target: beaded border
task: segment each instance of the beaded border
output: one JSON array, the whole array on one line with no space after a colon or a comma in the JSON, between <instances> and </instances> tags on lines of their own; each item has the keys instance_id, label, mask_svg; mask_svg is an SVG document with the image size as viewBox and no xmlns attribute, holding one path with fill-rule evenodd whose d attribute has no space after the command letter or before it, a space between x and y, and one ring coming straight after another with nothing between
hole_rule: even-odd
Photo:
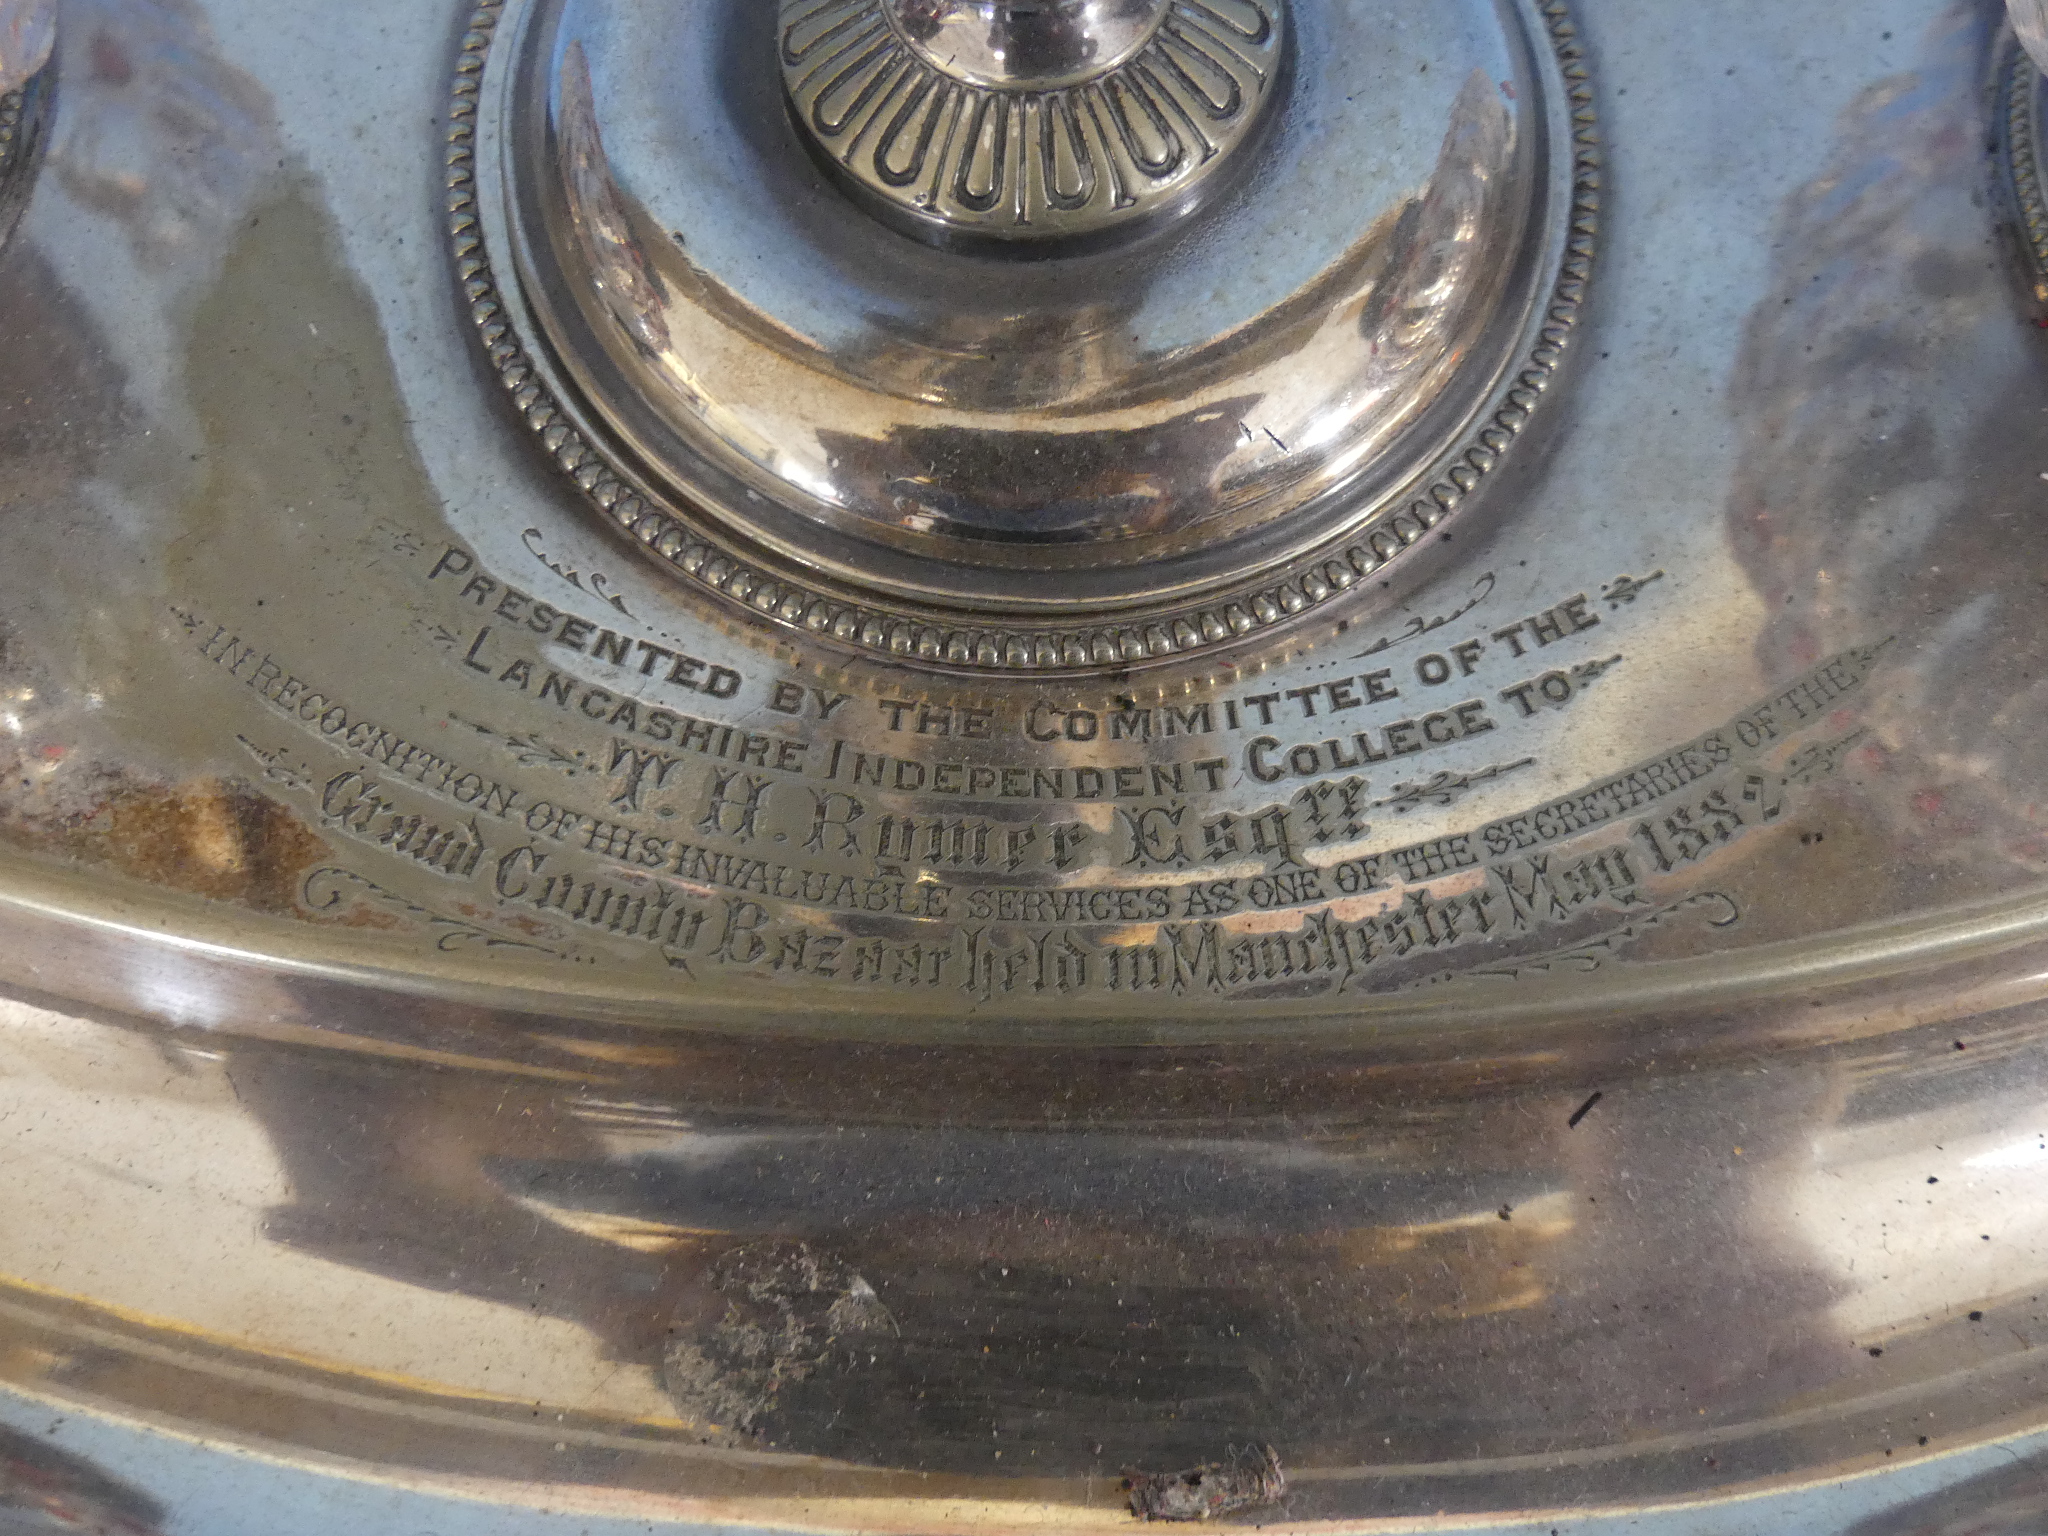
<instances>
[{"instance_id":1,"label":"beaded border","mask_svg":"<svg viewBox=\"0 0 2048 1536\"><path fill-rule=\"evenodd\" d=\"M26 204L29 166L33 160L41 117L41 100L48 92L41 75L19 90L0 95L0 241L10 233L12 222Z\"/></svg>"},{"instance_id":2,"label":"beaded border","mask_svg":"<svg viewBox=\"0 0 2048 1536\"><path fill-rule=\"evenodd\" d=\"M0 95L0 179L9 175L22 136L20 130L23 115L24 95L21 90Z\"/></svg>"},{"instance_id":3,"label":"beaded border","mask_svg":"<svg viewBox=\"0 0 2048 1536\"><path fill-rule=\"evenodd\" d=\"M2040 101L2044 76L2016 40L2010 40L2011 54L2006 85L2005 157L2021 229L2033 268L2033 292L2037 301L2048 302L2048 192L2044 192L2040 161Z\"/></svg>"},{"instance_id":4,"label":"beaded border","mask_svg":"<svg viewBox=\"0 0 2048 1536\"><path fill-rule=\"evenodd\" d=\"M887 609L823 591L729 553L688 522L655 505L620 478L555 400L516 333L486 251L477 200L476 150L484 70L507 0L475 0L456 63L445 160L448 226L459 283L490 362L524 420L551 457L607 520L697 584L793 630L894 657L954 667L1040 674L1169 659L1260 633L1321 606L1372 576L1439 525L1499 462L1555 381L1580 320L1596 251L1603 166L1590 62L1567 0L1538 0L1565 84L1572 144L1571 211L1560 267L1533 348L1492 409L1441 463L1436 481L1402 508L1382 513L1335 552L1315 553L1286 575L1160 614L1057 626L951 624L940 616Z\"/></svg>"}]
</instances>

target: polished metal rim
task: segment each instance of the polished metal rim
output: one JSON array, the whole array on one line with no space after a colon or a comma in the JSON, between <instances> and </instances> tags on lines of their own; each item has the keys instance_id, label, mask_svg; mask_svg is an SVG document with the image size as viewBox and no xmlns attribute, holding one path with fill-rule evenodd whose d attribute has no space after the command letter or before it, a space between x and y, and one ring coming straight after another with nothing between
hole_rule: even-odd
<instances>
[{"instance_id":1,"label":"polished metal rim","mask_svg":"<svg viewBox=\"0 0 2048 1536\"><path fill-rule=\"evenodd\" d=\"M448 227L463 298L490 363L529 431L607 523L693 585L787 630L889 656L960 670L1039 674L1142 664L1202 652L1272 631L1358 590L1442 526L1514 448L1565 369L1592 279L1598 237L1602 163L1591 61L1566 0L1544 0L1540 8L1562 80L1557 121L1546 125L1562 187L1545 255L1556 275L1527 319L1514 368L1491 391L1488 403L1420 481L1338 538L1251 581L1190 599L1174 592L1157 607L1048 623L981 613L969 618L847 589L764 549L742 544L710 520L674 506L605 439L547 354L519 297L500 278L502 167L483 151L494 45L508 12L507 0L486 0L473 11L462 39L452 92L447 161Z\"/></svg>"}]
</instances>

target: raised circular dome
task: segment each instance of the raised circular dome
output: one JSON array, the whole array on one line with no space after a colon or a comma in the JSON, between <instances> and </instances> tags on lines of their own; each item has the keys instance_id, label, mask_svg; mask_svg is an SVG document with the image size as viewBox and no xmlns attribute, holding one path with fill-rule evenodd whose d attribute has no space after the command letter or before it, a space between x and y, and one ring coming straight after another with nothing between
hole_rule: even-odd
<instances>
[{"instance_id":1,"label":"raised circular dome","mask_svg":"<svg viewBox=\"0 0 2048 1536\"><path fill-rule=\"evenodd\" d=\"M902 653L1043 669L1187 651L1282 621L1361 581L1423 535L1485 478L1549 387L1574 323L1590 258L1595 185L1589 89L1574 30L1562 6L1321 7L1301 18L1287 90L1237 192L1133 243L1022 262L932 248L893 232L821 172L782 103L781 18L705 0L620 10L583 0L508 5L479 106L477 236L457 231L495 358L530 417L603 513L676 569L787 623ZM1256 11L1261 0L1175 1L1150 45L1184 12ZM1155 7L1106 6L1123 43Z\"/></svg>"}]
</instances>

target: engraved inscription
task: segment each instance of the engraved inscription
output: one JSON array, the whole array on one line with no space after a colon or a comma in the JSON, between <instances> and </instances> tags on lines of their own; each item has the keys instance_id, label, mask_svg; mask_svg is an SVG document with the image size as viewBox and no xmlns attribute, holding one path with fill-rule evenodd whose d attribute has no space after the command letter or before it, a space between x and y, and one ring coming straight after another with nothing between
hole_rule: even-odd
<instances>
[{"instance_id":1,"label":"engraved inscription","mask_svg":"<svg viewBox=\"0 0 2048 1536\"><path fill-rule=\"evenodd\" d=\"M1042 696L1028 707L1021 722L1022 734L1031 742L1080 744L1153 741L1275 728L1428 697L1431 689L1468 693L1487 669L1557 654L1550 649L1599 627L1603 621L1582 591L1489 634L1475 634L1393 664L1283 689L1150 705L1122 697L1106 705L1071 704ZM1516 681L1497 696L1526 719L1542 705L1560 705L1619 659L1618 655L1598 663L1565 664ZM1413 619L1403 633L1382 638L1354 659L1366 659L1447 626L1473 609L1493 591L1494 577L1486 576L1467 605L1433 619ZM1621 577L1608 590L1625 590L1631 603L1650 582ZM1476 734L1484 725L1466 725L1459 734ZM1437 709L1472 710L1471 702ZM1406 713L1429 714L1408 703ZM893 718L919 720L915 714Z\"/></svg>"},{"instance_id":2,"label":"engraved inscription","mask_svg":"<svg viewBox=\"0 0 2048 1536\"><path fill-rule=\"evenodd\" d=\"M1793 797L1838 770L1863 738L1840 708L1870 677L1889 642L1836 655L1732 721L1581 791L1471 827L1401 839L1397 820L1533 769L1530 756L1394 777L1374 765L1499 732L1569 705L1620 661L1612 655L1528 665L1601 621L1582 597L1518 621L1524 670L1449 708L1385 721L1408 701L1377 702L1368 732L1250 736L1239 758L1173 754L1198 706L1180 705L1171 732L1126 698L1110 711L1038 710L1050 751L1151 753L1152 761L1019 765L875 753L853 739L1000 753L1003 713L977 703L855 697L788 677L766 680L750 707L806 737L688 715L579 680L555 688L546 707L561 735L453 718L453 744L428 747L368 716L277 656L191 611L178 616L195 654L305 736L305 755L243 738L266 782L302 801L309 822L378 862L375 880L331 882L306 899L320 911L356 897L438 928L461 913L483 942L502 929L531 938L534 953L630 963L635 953L701 976L729 972L956 995L977 1009L1011 996L1088 998L1111 994L1287 996L1408 987L1458 968L1604 964L1683 908L1683 885L1744 839L1784 821ZM1236 696L1277 721L1324 721L1366 708L1369 673ZM507 778L465 758L464 741L537 778ZM1513 642L1486 637L1495 666L1518 660ZM479 674L486 699L502 688L534 694ZM1438 653L1458 678L1456 646Z\"/></svg>"},{"instance_id":3,"label":"engraved inscription","mask_svg":"<svg viewBox=\"0 0 2048 1536\"><path fill-rule=\"evenodd\" d=\"M457 590L457 600L487 614L495 622L481 625L469 639L461 662L466 668L547 696L549 690L568 687L561 674L546 668L516 649L518 637L544 639L599 662L678 689L722 699L738 693L742 675L648 640L598 625L475 570L475 559L466 551L448 545L427 574L429 583L446 578Z\"/></svg>"}]
</instances>

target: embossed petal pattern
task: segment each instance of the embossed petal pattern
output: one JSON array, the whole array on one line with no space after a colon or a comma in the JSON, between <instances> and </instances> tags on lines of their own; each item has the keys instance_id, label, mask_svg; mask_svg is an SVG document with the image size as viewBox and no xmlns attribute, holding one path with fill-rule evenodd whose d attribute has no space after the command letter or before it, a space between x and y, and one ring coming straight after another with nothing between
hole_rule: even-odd
<instances>
[{"instance_id":1,"label":"embossed petal pattern","mask_svg":"<svg viewBox=\"0 0 2048 1536\"><path fill-rule=\"evenodd\" d=\"M879 211L935 238L1051 239L1098 233L1185 208L1242 154L1279 83L1286 41L1285 10L1278 0L1074 0L1041 8L991 4L989 0L783 0L780 57L796 120L844 182Z\"/></svg>"}]
</instances>

